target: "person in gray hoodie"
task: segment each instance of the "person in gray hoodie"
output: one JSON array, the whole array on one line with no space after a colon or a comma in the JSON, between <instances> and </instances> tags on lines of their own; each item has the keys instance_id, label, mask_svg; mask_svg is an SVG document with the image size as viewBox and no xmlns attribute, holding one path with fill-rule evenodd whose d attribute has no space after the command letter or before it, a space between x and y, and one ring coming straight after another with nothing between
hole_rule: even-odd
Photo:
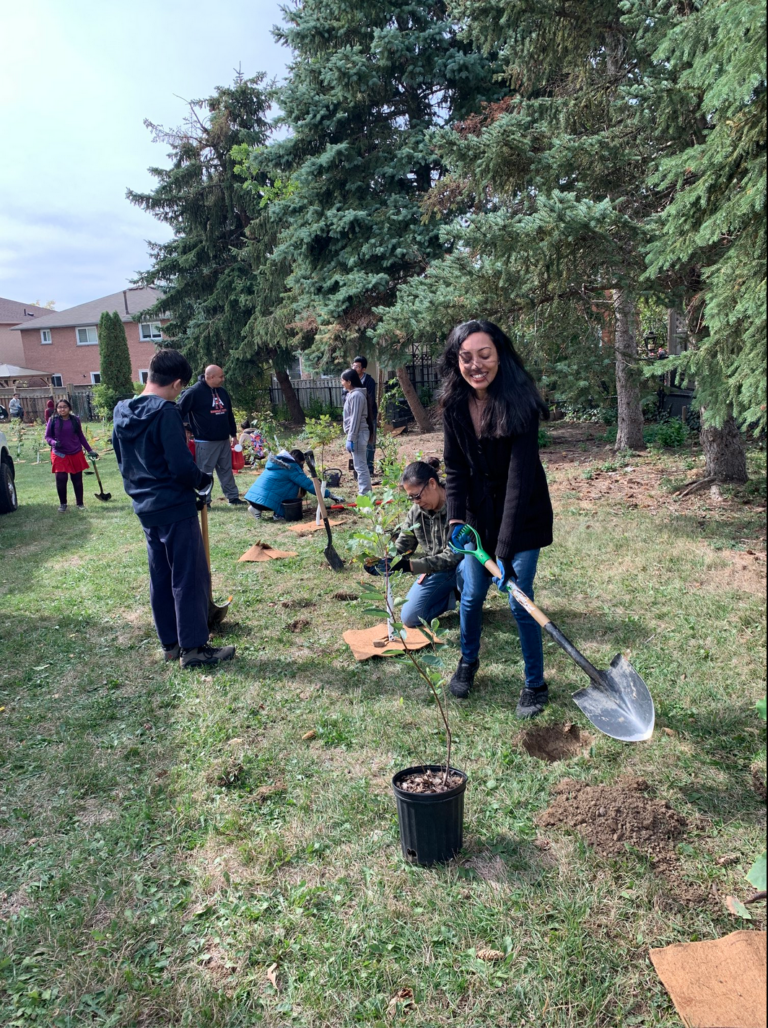
<instances>
[{"instance_id":1,"label":"person in gray hoodie","mask_svg":"<svg viewBox=\"0 0 768 1028\"><path fill-rule=\"evenodd\" d=\"M357 476L358 494L370 494L372 490L370 471L367 462L367 447L371 432L368 392L364 388L356 370L351 368L344 371L341 376L342 387L346 392L343 411L343 429L346 435L346 449L352 456L353 466Z\"/></svg>"},{"instance_id":2,"label":"person in gray hoodie","mask_svg":"<svg viewBox=\"0 0 768 1028\"><path fill-rule=\"evenodd\" d=\"M187 445L181 414L175 400L192 377L192 371L184 355L172 349L161 349L150 359L147 385L141 395L117 403L113 416L113 446L126 491L141 522L147 542L150 582L150 600L153 616L166 661L179 661L182 667L211 666L234 657L235 647L209 647L208 611L210 577L197 515L198 506L204 502L201 494L210 489L213 479L196 465Z\"/></svg>"}]
</instances>

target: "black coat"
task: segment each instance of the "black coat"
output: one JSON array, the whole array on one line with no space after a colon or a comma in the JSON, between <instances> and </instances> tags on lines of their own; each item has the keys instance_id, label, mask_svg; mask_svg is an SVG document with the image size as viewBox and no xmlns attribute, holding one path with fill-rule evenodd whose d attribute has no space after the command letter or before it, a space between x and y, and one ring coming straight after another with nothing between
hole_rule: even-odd
<instances>
[{"instance_id":1,"label":"black coat","mask_svg":"<svg viewBox=\"0 0 768 1028\"><path fill-rule=\"evenodd\" d=\"M553 513L545 474L538 452L538 419L532 419L529 428L519 435L497 439L477 439L466 398L444 414L444 447L448 516L449 520L465 521L478 531L484 548L490 554L509 561L515 553L542 548L553 543Z\"/></svg>"}]
</instances>

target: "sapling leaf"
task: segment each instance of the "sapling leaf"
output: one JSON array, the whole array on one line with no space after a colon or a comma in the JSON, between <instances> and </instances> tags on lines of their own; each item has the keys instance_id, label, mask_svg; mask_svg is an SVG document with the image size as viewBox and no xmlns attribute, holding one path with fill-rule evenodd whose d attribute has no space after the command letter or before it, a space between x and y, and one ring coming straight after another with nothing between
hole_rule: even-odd
<instances>
[{"instance_id":1,"label":"sapling leaf","mask_svg":"<svg viewBox=\"0 0 768 1028\"><path fill-rule=\"evenodd\" d=\"M382 616L385 618L389 618L389 612L385 609L378 608L374 607L368 607L363 610L363 614L369 614L378 616Z\"/></svg>"},{"instance_id":2,"label":"sapling leaf","mask_svg":"<svg viewBox=\"0 0 768 1028\"><path fill-rule=\"evenodd\" d=\"M747 875L747 880L758 892L762 892L766 890L766 867L767 855L765 851L755 862L750 869Z\"/></svg>"}]
</instances>

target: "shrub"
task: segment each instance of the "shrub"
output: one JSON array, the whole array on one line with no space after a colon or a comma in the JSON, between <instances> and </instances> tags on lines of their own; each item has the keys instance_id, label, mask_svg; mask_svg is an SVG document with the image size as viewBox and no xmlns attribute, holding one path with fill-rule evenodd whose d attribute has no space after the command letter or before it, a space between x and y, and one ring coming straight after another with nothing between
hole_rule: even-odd
<instances>
[{"instance_id":1,"label":"shrub","mask_svg":"<svg viewBox=\"0 0 768 1028\"><path fill-rule=\"evenodd\" d=\"M652 442L653 445L660 448L679 448L687 444L690 434L689 430L680 420L674 419L669 421L661 423L656 427L655 434L655 438Z\"/></svg>"}]
</instances>

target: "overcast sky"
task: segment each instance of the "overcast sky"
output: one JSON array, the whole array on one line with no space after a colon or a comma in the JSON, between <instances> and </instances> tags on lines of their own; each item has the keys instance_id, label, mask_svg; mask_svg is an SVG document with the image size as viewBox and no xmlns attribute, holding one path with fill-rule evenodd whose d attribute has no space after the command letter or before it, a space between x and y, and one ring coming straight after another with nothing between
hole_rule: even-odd
<instances>
[{"instance_id":1,"label":"overcast sky","mask_svg":"<svg viewBox=\"0 0 768 1028\"><path fill-rule=\"evenodd\" d=\"M148 267L146 240L168 239L168 229L126 201L125 189L146 190L154 183L146 168L168 164L164 144L153 144L143 118L171 127L182 123L186 110L183 100L207 97L217 85L229 84L238 65L247 76L263 71L270 77L283 78L289 52L273 40L270 27L282 20L278 3L271 0L130 0L0 0L4 40L0 69L0 296L28 303L54 301L59 310L121 290L137 272Z\"/></svg>"}]
</instances>

